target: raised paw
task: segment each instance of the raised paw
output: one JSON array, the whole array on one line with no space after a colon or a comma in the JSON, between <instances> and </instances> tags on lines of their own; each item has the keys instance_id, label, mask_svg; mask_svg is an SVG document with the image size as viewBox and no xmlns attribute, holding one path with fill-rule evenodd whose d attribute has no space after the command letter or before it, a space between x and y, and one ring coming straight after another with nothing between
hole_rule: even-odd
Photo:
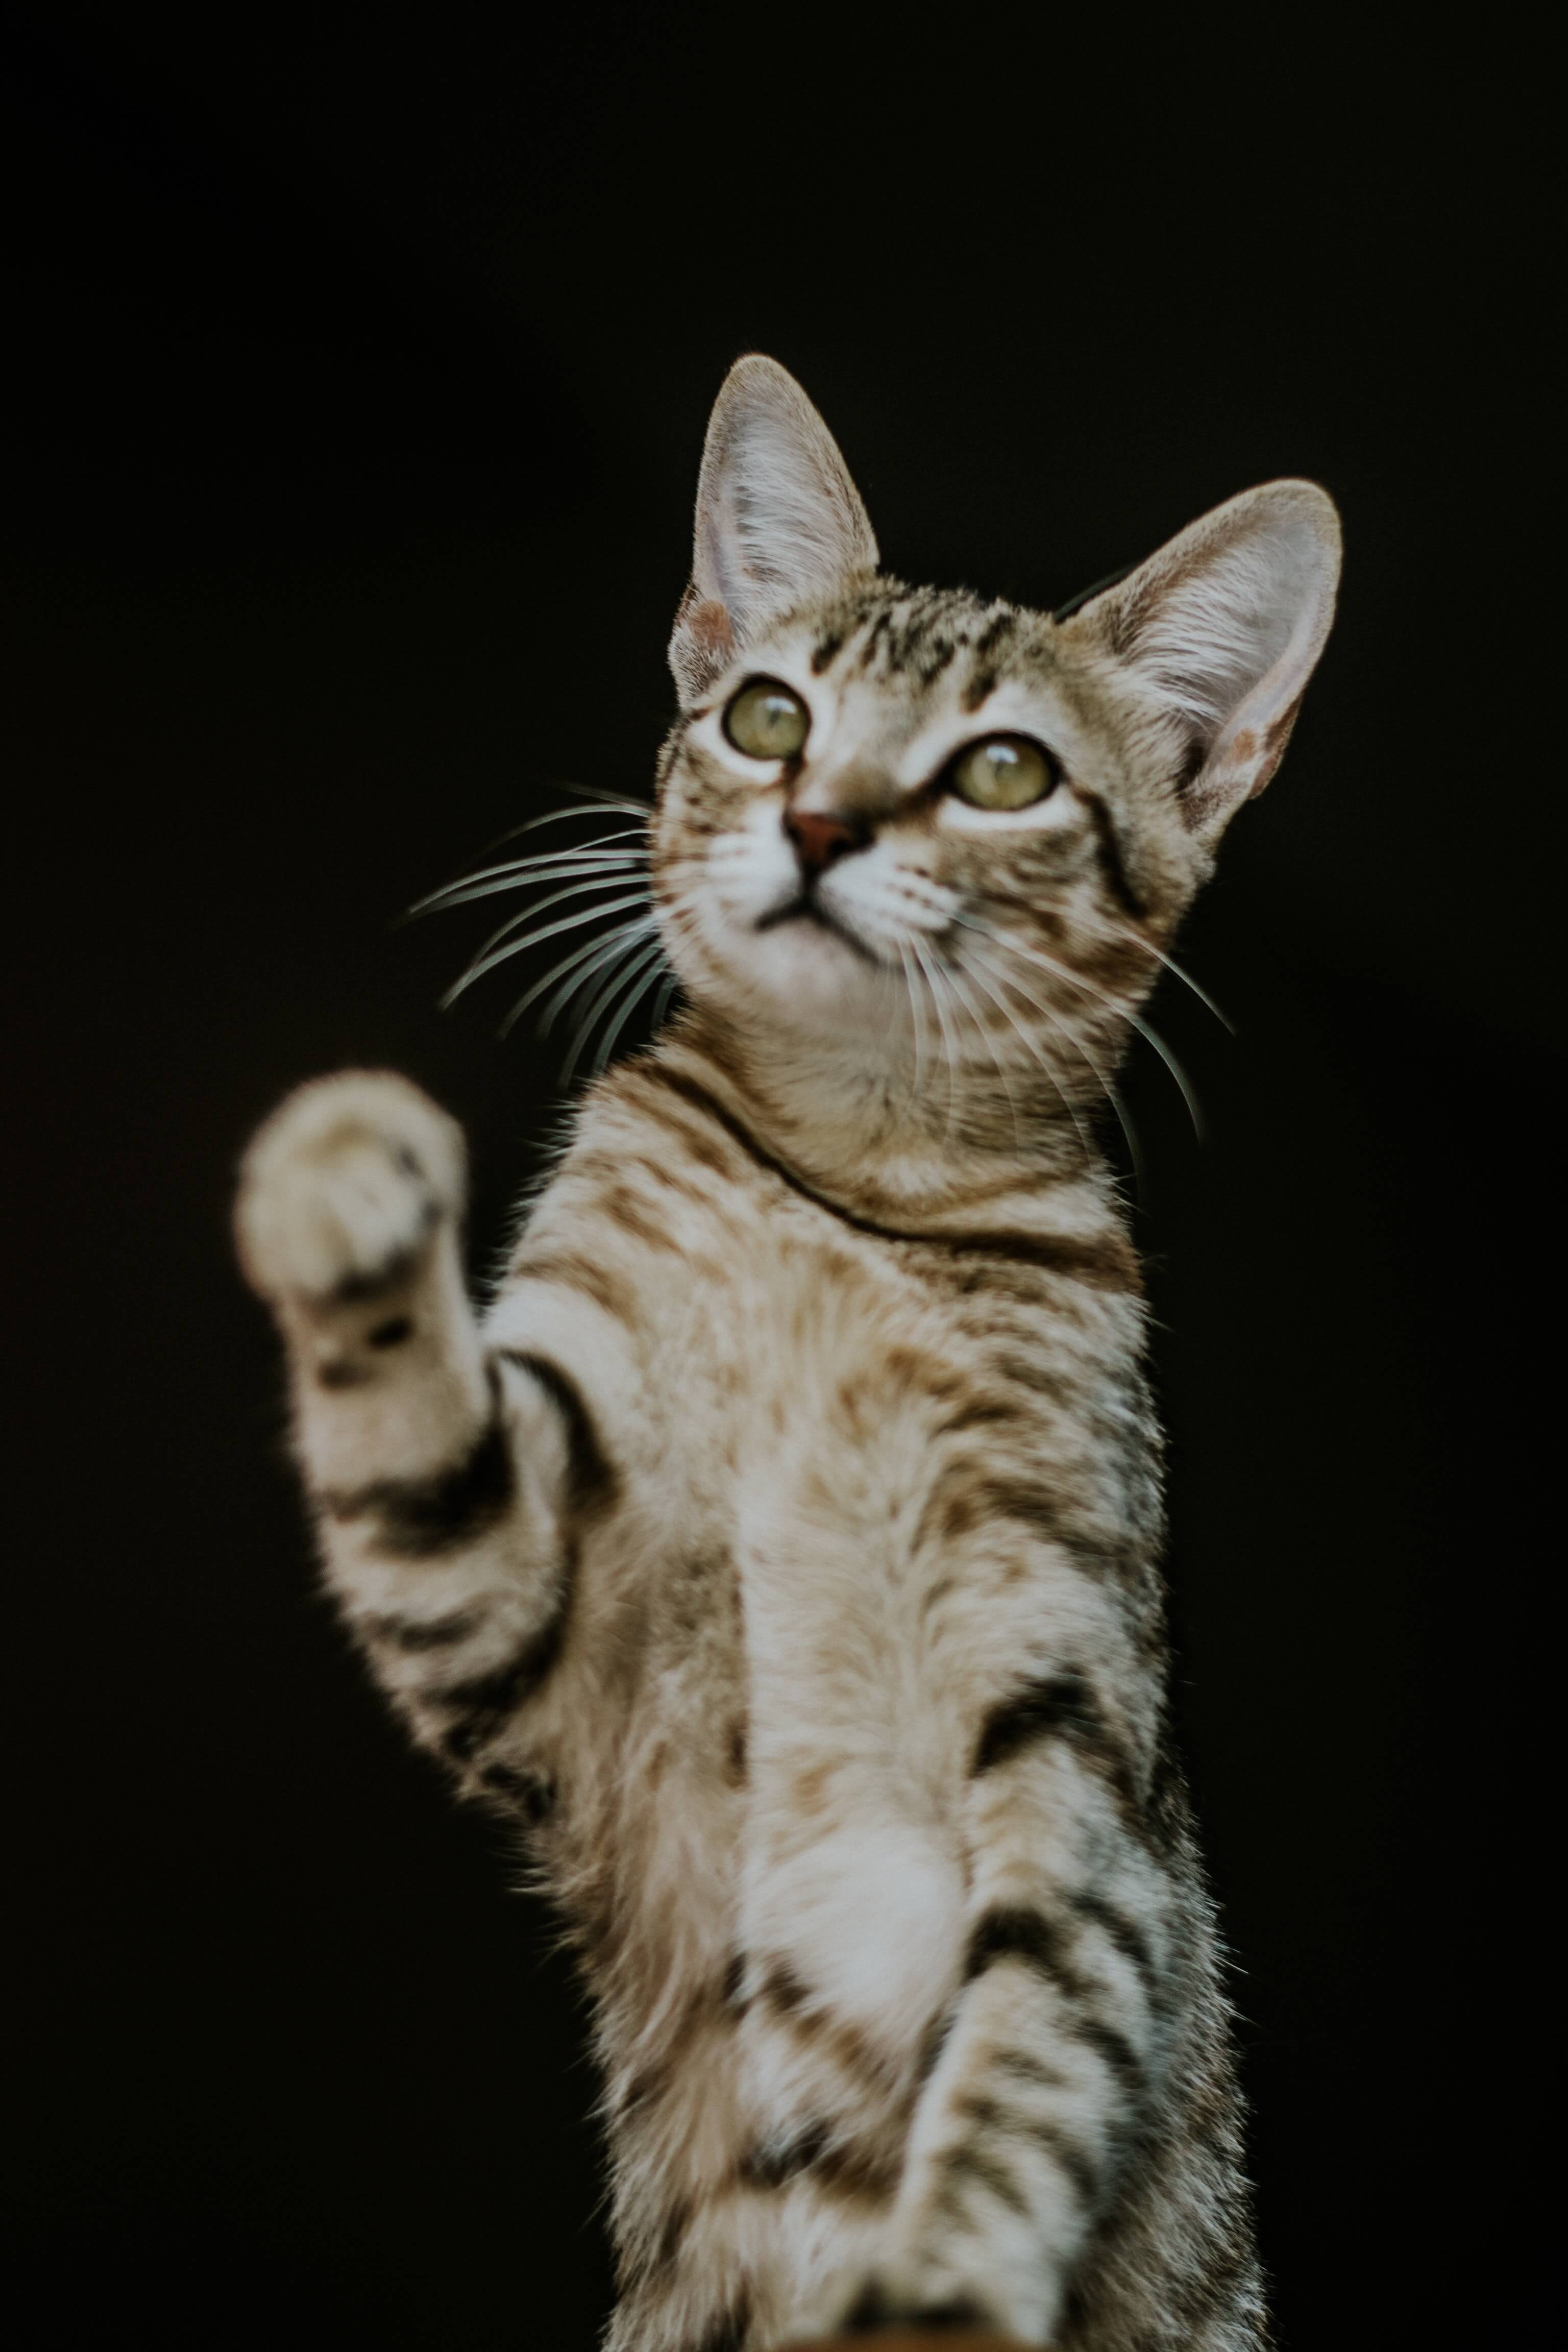
<instances>
[{"instance_id":1,"label":"raised paw","mask_svg":"<svg viewBox=\"0 0 1568 2352\"><path fill-rule=\"evenodd\" d=\"M408 1081L392 1073L349 1071L312 1082L294 1092L259 1129L244 1156L235 1226L242 1267L253 1288L270 1300L321 1302L370 1297L412 1271L441 1223L460 1213L464 1192L464 1144L458 1126Z\"/></svg>"}]
</instances>

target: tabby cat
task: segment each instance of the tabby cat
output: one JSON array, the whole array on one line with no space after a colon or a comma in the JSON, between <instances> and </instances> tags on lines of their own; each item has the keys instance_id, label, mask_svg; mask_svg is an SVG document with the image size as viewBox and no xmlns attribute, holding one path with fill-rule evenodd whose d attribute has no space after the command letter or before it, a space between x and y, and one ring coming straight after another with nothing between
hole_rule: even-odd
<instances>
[{"instance_id":1,"label":"tabby cat","mask_svg":"<svg viewBox=\"0 0 1568 2352\"><path fill-rule=\"evenodd\" d=\"M758 2352L816 2332L965 2322L1084 2352L1266 2344L1215 1922L1167 1731L1160 1440L1146 1386L1140 1275L1095 1121L1146 994L1232 813L1272 774L1331 623L1339 562L1335 509L1317 487L1281 480L1233 498L1127 575L1057 617L889 579L836 443L790 375L752 355L722 385L700 472L693 572L669 648L680 709L659 760L656 806L615 820L637 839L533 860L546 875L644 876L652 906L621 928L662 948L683 997L659 1037L592 1086L481 1320L459 1272L465 1154L454 1123L399 1076L350 1072L305 1086L263 1128L246 1157L237 1220L243 1265L287 1340L297 1449L341 1612L391 1701L465 1793L513 1815L579 1953L595 2007L621 2291L608 2352Z\"/></svg>"}]
</instances>

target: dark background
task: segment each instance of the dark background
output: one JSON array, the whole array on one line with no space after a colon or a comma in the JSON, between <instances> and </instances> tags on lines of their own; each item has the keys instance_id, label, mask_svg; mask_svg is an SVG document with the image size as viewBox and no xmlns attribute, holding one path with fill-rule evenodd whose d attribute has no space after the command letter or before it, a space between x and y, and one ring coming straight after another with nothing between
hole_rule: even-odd
<instances>
[{"instance_id":1,"label":"dark background","mask_svg":"<svg viewBox=\"0 0 1568 2352\"><path fill-rule=\"evenodd\" d=\"M496 1037L506 983L436 1010L481 925L474 914L397 929L397 913L574 782L641 792L671 702L663 664L707 407L730 360L760 346L795 369L842 439L894 570L1052 604L1253 480L1306 472L1342 502L1349 552L1340 622L1279 781L1238 823L1184 951L1239 1034L1163 991L1155 1013L1193 1070L1209 1120L1200 1147L1152 1057L1131 1067L1171 1462L1179 1712L1235 1958L1265 2247L1289 2347L1504 2342L1528 2325L1533 2224L1521 2131L1554 2042L1534 1889L1549 1701L1559 1177L1561 786L1537 721L1561 659L1545 607L1534 62L1503 44L1380 57L1299 28L1293 56L1263 52L1260 20L1106 21L1099 46L1069 54L1042 12L752 16L579 6L482 37L451 12L304 18L244 2L205 19L58 7L5 18L0 143L6 180L0 578L7 820L5 1163L11 1311L9 1958L6 2199L30 2342L93 2342L129 2323L168 2343L585 2347L608 2296L581 2006L494 1830L459 1814L382 1714L313 1592L268 1328L232 1270L227 1201L245 1136L289 1085L344 1062L406 1069L465 1119L482 1263L557 1104L551 1051Z\"/></svg>"}]
</instances>

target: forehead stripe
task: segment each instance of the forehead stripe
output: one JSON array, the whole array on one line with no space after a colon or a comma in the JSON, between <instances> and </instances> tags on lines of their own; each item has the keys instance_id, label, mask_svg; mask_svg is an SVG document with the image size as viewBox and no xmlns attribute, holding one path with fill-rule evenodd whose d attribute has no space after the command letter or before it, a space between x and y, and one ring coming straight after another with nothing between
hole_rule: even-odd
<instances>
[{"instance_id":1,"label":"forehead stripe","mask_svg":"<svg viewBox=\"0 0 1568 2352\"><path fill-rule=\"evenodd\" d=\"M1017 626L1018 614L1012 607L1005 607L993 615L973 644L973 654L979 659L993 653Z\"/></svg>"}]
</instances>

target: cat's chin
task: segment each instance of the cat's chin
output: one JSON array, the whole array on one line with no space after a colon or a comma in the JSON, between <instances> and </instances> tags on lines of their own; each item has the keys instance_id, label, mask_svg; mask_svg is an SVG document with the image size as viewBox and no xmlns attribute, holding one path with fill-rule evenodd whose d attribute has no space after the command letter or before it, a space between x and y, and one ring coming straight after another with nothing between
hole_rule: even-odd
<instances>
[{"instance_id":1,"label":"cat's chin","mask_svg":"<svg viewBox=\"0 0 1568 2352\"><path fill-rule=\"evenodd\" d=\"M715 961L714 993L729 1011L840 1040L860 1024L883 1034L892 1005L904 1001L905 982L871 950L819 911L804 908L741 938L727 939Z\"/></svg>"}]
</instances>

